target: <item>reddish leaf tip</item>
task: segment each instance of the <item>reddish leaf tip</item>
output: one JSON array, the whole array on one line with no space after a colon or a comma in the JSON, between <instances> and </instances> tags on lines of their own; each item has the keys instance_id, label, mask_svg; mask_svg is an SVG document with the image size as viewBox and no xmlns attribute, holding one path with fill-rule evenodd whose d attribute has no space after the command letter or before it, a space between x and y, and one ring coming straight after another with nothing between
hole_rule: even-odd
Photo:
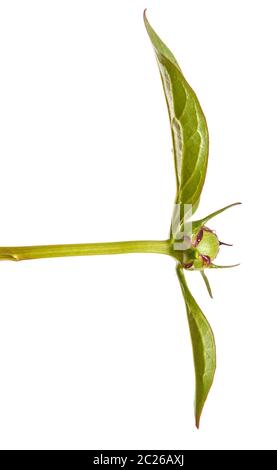
<instances>
[{"instance_id":1,"label":"reddish leaf tip","mask_svg":"<svg viewBox=\"0 0 277 470\"><path fill-rule=\"evenodd\" d=\"M233 246L233 244L231 244L219 241L220 246L221 245L228 246Z\"/></svg>"}]
</instances>

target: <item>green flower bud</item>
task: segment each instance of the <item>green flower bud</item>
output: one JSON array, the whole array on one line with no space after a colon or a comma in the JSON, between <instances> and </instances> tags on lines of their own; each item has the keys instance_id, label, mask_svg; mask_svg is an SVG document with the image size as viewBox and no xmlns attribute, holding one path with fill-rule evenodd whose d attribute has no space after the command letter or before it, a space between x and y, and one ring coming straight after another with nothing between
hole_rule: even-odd
<instances>
[{"instance_id":1,"label":"green flower bud","mask_svg":"<svg viewBox=\"0 0 277 470\"><path fill-rule=\"evenodd\" d=\"M204 226L198 231L199 232L191 237L190 243L190 247L184 252L183 261L183 265L185 269L191 269L200 270L204 268L209 266L213 260L217 257L219 251L220 243L216 234L211 230Z\"/></svg>"},{"instance_id":2,"label":"green flower bud","mask_svg":"<svg viewBox=\"0 0 277 470\"><path fill-rule=\"evenodd\" d=\"M212 262L217 256L219 251L219 249L220 244L217 235L213 232L209 230L207 230L204 226L203 231L203 235L201 240L197 245L197 250L199 254L209 257Z\"/></svg>"}]
</instances>

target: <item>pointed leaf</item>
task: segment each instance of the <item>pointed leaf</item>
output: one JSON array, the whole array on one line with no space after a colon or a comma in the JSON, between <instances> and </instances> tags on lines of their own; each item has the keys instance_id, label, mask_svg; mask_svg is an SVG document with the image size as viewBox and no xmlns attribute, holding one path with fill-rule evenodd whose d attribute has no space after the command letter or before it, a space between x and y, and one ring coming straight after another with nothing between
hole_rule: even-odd
<instances>
[{"instance_id":1,"label":"pointed leaf","mask_svg":"<svg viewBox=\"0 0 277 470\"><path fill-rule=\"evenodd\" d=\"M235 264L231 265L217 265L213 263L212 262L209 266L209 269L226 269L236 267L240 265L240 263Z\"/></svg>"},{"instance_id":2,"label":"pointed leaf","mask_svg":"<svg viewBox=\"0 0 277 470\"><path fill-rule=\"evenodd\" d=\"M158 36L150 25L144 12L144 20L147 31L155 51L160 72L169 114L173 145L177 186L176 203L183 205L191 205L192 213L197 209L205 179L208 159L208 131L205 117L195 93L185 79L175 58L171 52Z\"/></svg>"},{"instance_id":3,"label":"pointed leaf","mask_svg":"<svg viewBox=\"0 0 277 470\"><path fill-rule=\"evenodd\" d=\"M199 427L200 417L209 391L213 382L216 366L216 353L214 337L212 330L207 320L191 293L187 285L182 267L179 263L176 269L186 306L189 325L192 343L196 381L195 406L195 412L196 426Z\"/></svg>"},{"instance_id":4,"label":"pointed leaf","mask_svg":"<svg viewBox=\"0 0 277 470\"><path fill-rule=\"evenodd\" d=\"M154 30L150 24L147 18L146 13L147 10L145 8L144 12L143 17L144 15L144 21L147 32L151 41L155 51L159 51L160 53L161 54L174 64L175 64L178 69L181 70L178 63L176 59L170 50L165 44L159 37Z\"/></svg>"},{"instance_id":5,"label":"pointed leaf","mask_svg":"<svg viewBox=\"0 0 277 470\"><path fill-rule=\"evenodd\" d=\"M205 270L201 270L200 272L204 281L208 292L211 298L213 298L211 287L208 279L204 271Z\"/></svg>"},{"instance_id":6,"label":"pointed leaf","mask_svg":"<svg viewBox=\"0 0 277 470\"><path fill-rule=\"evenodd\" d=\"M192 222L192 229L193 233L197 231L200 227L204 226L209 220L220 214L230 208L241 204L241 202L238 202L231 204L212 213L202 219L197 220Z\"/></svg>"}]
</instances>

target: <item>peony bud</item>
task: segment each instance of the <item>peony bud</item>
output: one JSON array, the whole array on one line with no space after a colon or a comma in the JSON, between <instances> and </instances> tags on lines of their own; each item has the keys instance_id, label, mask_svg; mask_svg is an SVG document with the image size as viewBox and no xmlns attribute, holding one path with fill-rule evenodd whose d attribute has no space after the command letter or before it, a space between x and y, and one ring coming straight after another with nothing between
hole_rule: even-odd
<instances>
[{"instance_id":1,"label":"peony bud","mask_svg":"<svg viewBox=\"0 0 277 470\"><path fill-rule=\"evenodd\" d=\"M183 266L186 269L190 269L201 270L206 267L209 267L211 263L217 256L219 251L220 243L217 236L215 232L204 226L203 225L198 232L191 237L190 248L184 251Z\"/></svg>"}]
</instances>

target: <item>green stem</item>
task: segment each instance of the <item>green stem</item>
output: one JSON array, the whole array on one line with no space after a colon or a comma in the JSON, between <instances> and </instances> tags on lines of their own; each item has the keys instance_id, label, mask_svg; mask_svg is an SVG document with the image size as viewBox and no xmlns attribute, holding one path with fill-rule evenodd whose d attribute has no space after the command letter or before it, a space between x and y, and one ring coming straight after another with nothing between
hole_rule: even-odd
<instances>
[{"instance_id":1,"label":"green stem","mask_svg":"<svg viewBox=\"0 0 277 470\"><path fill-rule=\"evenodd\" d=\"M134 253L152 253L165 254L174 256L174 255L171 249L170 240L166 240L164 241L135 241L113 242L99 243L77 244L53 245L32 246L12 247L0 247L0 260L6 260L17 261L44 258L64 257L73 256L104 255Z\"/></svg>"}]
</instances>

